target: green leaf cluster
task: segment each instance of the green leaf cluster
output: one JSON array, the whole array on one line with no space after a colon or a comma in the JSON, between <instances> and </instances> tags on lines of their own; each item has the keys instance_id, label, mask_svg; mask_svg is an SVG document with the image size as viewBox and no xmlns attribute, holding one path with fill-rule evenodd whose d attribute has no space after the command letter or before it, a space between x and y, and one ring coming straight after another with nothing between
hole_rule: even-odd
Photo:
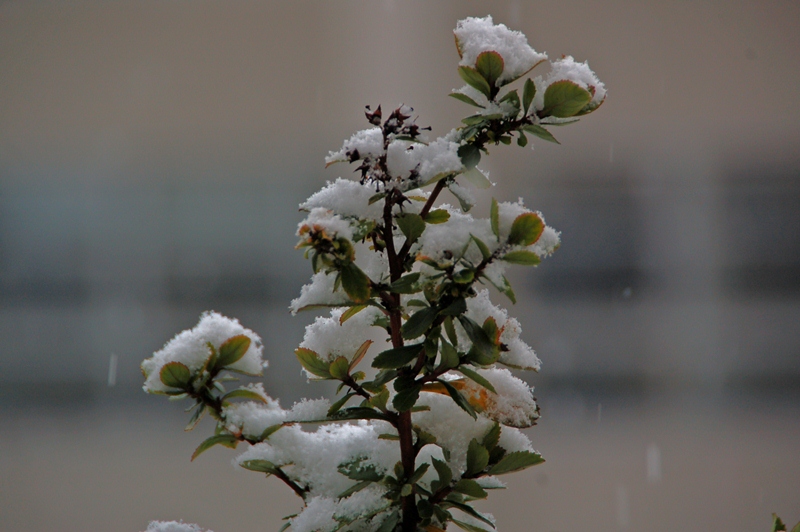
<instances>
[{"instance_id":1,"label":"green leaf cluster","mask_svg":"<svg viewBox=\"0 0 800 532\"><path fill-rule=\"evenodd\" d=\"M772 532L787 531L787 527L786 526L777 514L773 513L772 515L773 521L771 530ZM790 532L800 532L800 521L796 525L791 528Z\"/></svg>"}]
</instances>

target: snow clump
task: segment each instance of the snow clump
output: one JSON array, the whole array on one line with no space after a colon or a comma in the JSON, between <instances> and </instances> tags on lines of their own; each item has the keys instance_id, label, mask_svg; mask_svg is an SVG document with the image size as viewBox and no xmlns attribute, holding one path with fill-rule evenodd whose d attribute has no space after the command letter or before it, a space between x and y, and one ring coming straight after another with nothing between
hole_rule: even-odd
<instances>
[{"instance_id":1,"label":"snow clump","mask_svg":"<svg viewBox=\"0 0 800 532\"><path fill-rule=\"evenodd\" d=\"M461 58L459 65L463 66L474 67L478 57L482 52L493 51L499 54L504 62L504 70L496 82L499 87L517 79L525 74L547 58L546 54L537 52L529 45L526 37L523 33L511 30L503 24L494 24L491 15L482 18L470 17L459 21L455 30L456 45Z\"/></svg>"},{"instance_id":2,"label":"snow clump","mask_svg":"<svg viewBox=\"0 0 800 532\"><path fill-rule=\"evenodd\" d=\"M213 531L200 528L198 525L185 523L182 521L151 521L149 524L145 532L213 532Z\"/></svg>"},{"instance_id":3,"label":"snow clump","mask_svg":"<svg viewBox=\"0 0 800 532\"><path fill-rule=\"evenodd\" d=\"M249 348L241 359L225 368L252 376L260 376L266 363L262 358L263 348L261 338L251 330L244 327L235 319L228 318L216 312L210 311L202 314L199 323L193 329L185 330L177 335L151 357L142 362L141 367L146 379L143 387L146 392L155 393L163 393L174 390L162 382L160 378L161 367L172 362L178 362L184 365L194 374L201 369L211 355L209 343L218 350L221 344L233 336L246 335L251 341Z\"/></svg>"}]
</instances>

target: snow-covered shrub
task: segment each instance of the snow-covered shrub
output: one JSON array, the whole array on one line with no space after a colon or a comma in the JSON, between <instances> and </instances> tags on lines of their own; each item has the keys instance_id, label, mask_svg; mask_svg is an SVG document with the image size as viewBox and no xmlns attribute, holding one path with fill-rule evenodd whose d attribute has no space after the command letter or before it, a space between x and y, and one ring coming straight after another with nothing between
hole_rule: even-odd
<instances>
[{"instance_id":1,"label":"snow-covered shrub","mask_svg":"<svg viewBox=\"0 0 800 532\"><path fill-rule=\"evenodd\" d=\"M312 264L313 277L290 306L292 312L329 307L329 313L308 326L296 355L309 379L340 381L337 397L331 400L304 400L285 410L258 384L225 390L231 372L257 375L264 366L258 335L217 313L205 313L197 327L179 334L143 364L146 391L195 401L190 428L207 412L216 420L216 432L199 446L192 457L215 445L248 447L236 460L240 467L279 478L303 500L302 511L285 519L293 532L444 530L453 524L471 532L494 528L494 519L473 509L472 502L505 485L498 477L544 462L520 429L535 425L540 413L530 387L509 369L539 371L540 359L520 337L520 323L491 302L486 285L516 301L504 271L512 265L535 266L559 247L559 233L545 224L544 216L521 203L492 201L489 219L476 218L468 213L474 201L470 186L488 186L490 182L478 165L490 146L515 142L525 147L528 135L555 142L546 124L570 122L598 108L606 91L589 67L566 57L552 63L550 74L523 81L522 90L505 88L548 58L529 47L526 37L486 18L462 19L455 30L460 76L467 84L450 95L475 109L460 126L440 138L428 139L412 117L412 109L403 105L385 115L381 107L365 112L369 128L355 133L325 159L327 164L355 162L358 180L336 179L299 206L307 213L297 228L298 244ZM190 530L182 523L153 523L153 530ZM439 202L445 189L453 193L458 207Z\"/></svg>"}]
</instances>

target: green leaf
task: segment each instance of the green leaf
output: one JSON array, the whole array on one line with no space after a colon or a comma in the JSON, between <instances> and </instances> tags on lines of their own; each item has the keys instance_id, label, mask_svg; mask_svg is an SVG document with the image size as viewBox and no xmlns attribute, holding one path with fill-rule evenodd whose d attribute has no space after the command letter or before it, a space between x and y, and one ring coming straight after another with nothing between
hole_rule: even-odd
<instances>
[{"instance_id":1,"label":"green leaf","mask_svg":"<svg viewBox=\"0 0 800 532\"><path fill-rule=\"evenodd\" d=\"M370 281L367 275L353 262L348 262L341 268L341 279L342 287L349 297L356 303L364 303L370 298Z\"/></svg>"},{"instance_id":2,"label":"green leaf","mask_svg":"<svg viewBox=\"0 0 800 532\"><path fill-rule=\"evenodd\" d=\"M466 495L475 499L483 499L489 496L487 493L476 481L469 479L462 479L454 485L453 490Z\"/></svg>"},{"instance_id":3,"label":"green leaf","mask_svg":"<svg viewBox=\"0 0 800 532\"><path fill-rule=\"evenodd\" d=\"M427 213L424 219L426 223L433 224L438 224L447 222L450 218L450 214L447 210L443 209L434 209Z\"/></svg>"},{"instance_id":4,"label":"green leaf","mask_svg":"<svg viewBox=\"0 0 800 532\"><path fill-rule=\"evenodd\" d=\"M380 387L387 383L396 377L398 372L394 369L386 369L378 372L378 373L371 383L375 386Z\"/></svg>"},{"instance_id":5,"label":"green leaf","mask_svg":"<svg viewBox=\"0 0 800 532\"><path fill-rule=\"evenodd\" d=\"M389 390L385 388L382 391L374 395L370 398L369 403L375 408L385 411L389 396Z\"/></svg>"},{"instance_id":6,"label":"green leaf","mask_svg":"<svg viewBox=\"0 0 800 532\"><path fill-rule=\"evenodd\" d=\"M230 392L229 392L222 397L222 401L227 401L231 399L237 398L250 399L248 400L258 401L263 403L267 402L261 394L254 391L254 390L246 388L239 388Z\"/></svg>"},{"instance_id":7,"label":"green leaf","mask_svg":"<svg viewBox=\"0 0 800 532\"><path fill-rule=\"evenodd\" d=\"M516 304L516 298L510 283L504 275L502 278L504 282L504 286L502 287L501 292L505 294L510 300L514 304Z\"/></svg>"},{"instance_id":8,"label":"green leaf","mask_svg":"<svg viewBox=\"0 0 800 532\"><path fill-rule=\"evenodd\" d=\"M445 319L444 324L445 330L448 338L453 345L453 346L457 346L458 342L456 333L452 318L450 317Z\"/></svg>"},{"instance_id":9,"label":"green leaf","mask_svg":"<svg viewBox=\"0 0 800 532\"><path fill-rule=\"evenodd\" d=\"M343 380L347 378L349 374L349 369L350 363L348 359L343 356L339 356L330 364L329 369L330 375L336 379Z\"/></svg>"},{"instance_id":10,"label":"green leaf","mask_svg":"<svg viewBox=\"0 0 800 532\"><path fill-rule=\"evenodd\" d=\"M473 168L480 162L481 158L480 150L474 144L463 144L458 148L457 153L463 165L467 168Z\"/></svg>"},{"instance_id":11,"label":"green leaf","mask_svg":"<svg viewBox=\"0 0 800 532\"><path fill-rule=\"evenodd\" d=\"M491 521L484 516L478 512L468 504L465 504L450 497L446 498L443 505L450 507L454 507L469 515L478 519L484 522L494 528L494 526ZM460 495L455 494L453 495L460 497ZM481 528L476 527L477 531ZM470 526L475 526L473 525L467 525ZM455 522L452 518L451 520Z\"/></svg>"},{"instance_id":12,"label":"green leaf","mask_svg":"<svg viewBox=\"0 0 800 532\"><path fill-rule=\"evenodd\" d=\"M421 185L421 186L425 186L433 184L443 179L456 175L456 173L451 171L444 171L446 172L441 172L435 175Z\"/></svg>"},{"instance_id":13,"label":"green leaf","mask_svg":"<svg viewBox=\"0 0 800 532\"><path fill-rule=\"evenodd\" d=\"M475 107L484 108L484 107L476 102L468 96L462 93L457 92L449 93L449 96L454 98L465 103L475 106Z\"/></svg>"},{"instance_id":14,"label":"green leaf","mask_svg":"<svg viewBox=\"0 0 800 532\"><path fill-rule=\"evenodd\" d=\"M520 104L520 100L516 89L508 92L499 100L499 104L500 103L508 101L515 107L519 110Z\"/></svg>"},{"instance_id":15,"label":"green leaf","mask_svg":"<svg viewBox=\"0 0 800 532\"><path fill-rule=\"evenodd\" d=\"M424 334L433 323L437 315L437 310L427 307L419 310L415 313L402 325L401 330L403 338L408 339L414 339Z\"/></svg>"},{"instance_id":16,"label":"green leaf","mask_svg":"<svg viewBox=\"0 0 800 532\"><path fill-rule=\"evenodd\" d=\"M492 363L497 357L497 347L489 337L484 329L479 325L468 317L461 315L458 319L473 344L473 349L475 352L470 355L476 357L481 361L481 365L486 365ZM483 363L487 359L491 359L491 362Z\"/></svg>"},{"instance_id":17,"label":"green leaf","mask_svg":"<svg viewBox=\"0 0 800 532\"><path fill-rule=\"evenodd\" d=\"M432 461L438 475L438 483L435 487L433 482L431 486L433 491L437 491L443 487L449 486L452 480L452 471L446 462L433 458Z\"/></svg>"},{"instance_id":18,"label":"green leaf","mask_svg":"<svg viewBox=\"0 0 800 532\"><path fill-rule=\"evenodd\" d=\"M285 425L281 424L272 425L266 428L259 437L259 441L264 441L268 439L271 435L281 429Z\"/></svg>"},{"instance_id":19,"label":"green leaf","mask_svg":"<svg viewBox=\"0 0 800 532\"><path fill-rule=\"evenodd\" d=\"M341 493L336 496L340 499L346 498L353 494L358 492L372 484L373 482L368 480L364 480L355 484Z\"/></svg>"},{"instance_id":20,"label":"green leaf","mask_svg":"<svg viewBox=\"0 0 800 532\"><path fill-rule=\"evenodd\" d=\"M394 467L394 473L395 479L399 480L403 478L404 476L404 469L401 461L397 461Z\"/></svg>"},{"instance_id":21,"label":"green leaf","mask_svg":"<svg viewBox=\"0 0 800 532\"><path fill-rule=\"evenodd\" d=\"M489 451L479 443L477 439L473 438L469 444L467 452L467 467L466 474L473 475L480 473L488 466L489 460Z\"/></svg>"},{"instance_id":22,"label":"green leaf","mask_svg":"<svg viewBox=\"0 0 800 532\"><path fill-rule=\"evenodd\" d=\"M394 512L385 518L381 525L376 532L393 532L395 531L400 520L399 512Z\"/></svg>"},{"instance_id":23,"label":"green leaf","mask_svg":"<svg viewBox=\"0 0 800 532\"><path fill-rule=\"evenodd\" d=\"M417 358L424 344L414 344L390 349L378 354L373 361L372 367L383 369L388 369L399 368L409 363L413 360Z\"/></svg>"},{"instance_id":24,"label":"green leaf","mask_svg":"<svg viewBox=\"0 0 800 532\"><path fill-rule=\"evenodd\" d=\"M435 330L426 336L424 341L424 345L426 357L430 359L435 359L438 352L438 342L440 335L440 330Z\"/></svg>"},{"instance_id":25,"label":"green leaf","mask_svg":"<svg viewBox=\"0 0 800 532\"><path fill-rule=\"evenodd\" d=\"M468 212L474 205L473 203L474 199L469 192L465 190L461 187L447 187L450 191L458 200L461 208L463 212Z\"/></svg>"},{"instance_id":26,"label":"green leaf","mask_svg":"<svg viewBox=\"0 0 800 532\"><path fill-rule=\"evenodd\" d=\"M402 294L412 294L420 291L420 289L414 287L420 276L420 272L415 272L403 276L391 284L389 288L391 292Z\"/></svg>"},{"instance_id":27,"label":"green leaf","mask_svg":"<svg viewBox=\"0 0 800 532\"><path fill-rule=\"evenodd\" d=\"M342 409L329 418L333 420L376 419L387 420L388 418L382 413L367 407L352 407L350 408Z\"/></svg>"},{"instance_id":28,"label":"green leaf","mask_svg":"<svg viewBox=\"0 0 800 532\"><path fill-rule=\"evenodd\" d=\"M500 424L496 422L492 427L486 434L483 439L482 445L490 452L490 458L491 456L491 452L495 449L498 444L501 433L501 429Z\"/></svg>"},{"instance_id":29,"label":"green leaf","mask_svg":"<svg viewBox=\"0 0 800 532\"><path fill-rule=\"evenodd\" d=\"M459 365L460 361L457 351L452 345L443 339L441 341L441 365L446 368L454 368Z\"/></svg>"},{"instance_id":30,"label":"green leaf","mask_svg":"<svg viewBox=\"0 0 800 532\"><path fill-rule=\"evenodd\" d=\"M419 450L426 445L433 444L437 443L437 438L433 435L415 426L414 431L417 436L417 440L416 445Z\"/></svg>"},{"instance_id":31,"label":"green leaf","mask_svg":"<svg viewBox=\"0 0 800 532\"><path fill-rule=\"evenodd\" d=\"M357 365L364 357L369 348L373 342L372 340L366 340L358 349L354 355L353 359L349 364L348 372L352 371Z\"/></svg>"},{"instance_id":32,"label":"green leaf","mask_svg":"<svg viewBox=\"0 0 800 532\"><path fill-rule=\"evenodd\" d=\"M415 241L421 236L425 229L425 222L419 214L406 213L396 217L395 220L398 226L409 242L413 243Z\"/></svg>"},{"instance_id":33,"label":"green leaf","mask_svg":"<svg viewBox=\"0 0 800 532\"><path fill-rule=\"evenodd\" d=\"M195 410L188 423L184 430L186 431L190 431L195 428L195 427L199 422L206 410L206 405L201 403Z\"/></svg>"},{"instance_id":34,"label":"green leaf","mask_svg":"<svg viewBox=\"0 0 800 532\"><path fill-rule=\"evenodd\" d=\"M394 397L392 403L395 410L402 412L412 409L418 399L420 391L420 387L415 387L399 391Z\"/></svg>"},{"instance_id":35,"label":"green leaf","mask_svg":"<svg viewBox=\"0 0 800 532\"><path fill-rule=\"evenodd\" d=\"M363 457L357 457L356 459L348 461L339 465L337 469L339 472L352 480L377 482L383 479L384 475L377 472L375 466L371 464L362 464L366 459Z\"/></svg>"},{"instance_id":36,"label":"green leaf","mask_svg":"<svg viewBox=\"0 0 800 532\"><path fill-rule=\"evenodd\" d=\"M509 263L528 266L537 266L541 261L540 257L532 251L524 250L517 250L505 254L501 259Z\"/></svg>"},{"instance_id":37,"label":"green leaf","mask_svg":"<svg viewBox=\"0 0 800 532\"><path fill-rule=\"evenodd\" d=\"M489 469L488 475L499 475L522 470L527 468L544 462L544 459L537 453L525 451L507 453L500 461Z\"/></svg>"},{"instance_id":38,"label":"green leaf","mask_svg":"<svg viewBox=\"0 0 800 532\"><path fill-rule=\"evenodd\" d=\"M442 380L436 381L440 383L445 387L451 397L458 406L464 410L471 416L475 419L477 419L477 415L475 411L464 396L455 388L451 384L446 381Z\"/></svg>"},{"instance_id":39,"label":"green leaf","mask_svg":"<svg viewBox=\"0 0 800 532\"><path fill-rule=\"evenodd\" d=\"M488 260L491 256L491 253L486 244L481 240L473 235L470 235L472 239L475 243L481 253L484 260Z\"/></svg>"},{"instance_id":40,"label":"green leaf","mask_svg":"<svg viewBox=\"0 0 800 532\"><path fill-rule=\"evenodd\" d=\"M543 127L535 124L521 126L521 130L528 132L544 140L558 144L560 143L550 132Z\"/></svg>"},{"instance_id":41,"label":"green leaf","mask_svg":"<svg viewBox=\"0 0 800 532\"><path fill-rule=\"evenodd\" d=\"M189 397L189 394L188 394L184 392L166 392L169 397L168 398L169 401L179 401L185 399Z\"/></svg>"},{"instance_id":42,"label":"green leaf","mask_svg":"<svg viewBox=\"0 0 800 532\"><path fill-rule=\"evenodd\" d=\"M452 514L444 509L439 505L433 506L434 513L439 521L442 523L445 523L452 520Z\"/></svg>"},{"instance_id":43,"label":"green leaf","mask_svg":"<svg viewBox=\"0 0 800 532\"><path fill-rule=\"evenodd\" d=\"M476 69L466 66L458 66L458 72L460 76L466 83L485 95L487 98L491 98L491 89L487 81Z\"/></svg>"},{"instance_id":44,"label":"green leaf","mask_svg":"<svg viewBox=\"0 0 800 532\"><path fill-rule=\"evenodd\" d=\"M523 107L524 114L527 115L529 109L536 92L535 84L533 82L529 77L524 83L522 103Z\"/></svg>"},{"instance_id":45,"label":"green leaf","mask_svg":"<svg viewBox=\"0 0 800 532\"><path fill-rule=\"evenodd\" d=\"M330 363L321 359L314 351L304 348L299 348L294 351L303 368L313 375L324 378L331 378L330 370L329 369Z\"/></svg>"},{"instance_id":46,"label":"green leaf","mask_svg":"<svg viewBox=\"0 0 800 532\"><path fill-rule=\"evenodd\" d=\"M251 342L250 338L244 335L238 335L230 338L220 345L218 353L218 357L215 366L219 369L233 364L242 358L250 347Z\"/></svg>"},{"instance_id":47,"label":"green leaf","mask_svg":"<svg viewBox=\"0 0 800 532\"><path fill-rule=\"evenodd\" d=\"M538 116L542 117L553 116L559 118L568 118L573 116L580 112L592 99L591 93L584 89L574 82L567 80L562 80L550 84L545 91L544 100L544 107Z\"/></svg>"},{"instance_id":48,"label":"green leaf","mask_svg":"<svg viewBox=\"0 0 800 532\"><path fill-rule=\"evenodd\" d=\"M210 356L207 358L205 363L202 369L210 372L214 370L216 366L218 358L218 353L214 345L210 342L206 342L210 352Z\"/></svg>"},{"instance_id":49,"label":"green leaf","mask_svg":"<svg viewBox=\"0 0 800 532\"><path fill-rule=\"evenodd\" d=\"M544 224L539 216L531 212L518 215L512 224L508 239L508 243L512 245L518 245L529 246L536 242L540 237L544 229Z\"/></svg>"},{"instance_id":50,"label":"green leaf","mask_svg":"<svg viewBox=\"0 0 800 532\"><path fill-rule=\"evenodd\" d=\"M465 171L461 176L473 186L479 189L487 189L491 187L492 183L483 172L481 172L477 167L473 167Z\"/></svg>"},{"instance_id":51,"label":"green leaf","mask_svg":"<svg viewBox=\"0 0 800 532\"><path fill-rule=\"evenodd\" d=\"M517 142L518 146L523 147L527 146L528 140L526 136L525 136L524 132L520 131L518 132L519 136Z\"/></svg>"},{"instance_id":52,"label":"green leaf","mask_svg":"<svg viewBox=\"0 0 800 532\"><path fill-rule=\"evenodd\" d=\"M191 458L192 461L205 451L217 444L230 448L235 449L238 443L237 438L231 434L219 434L210 437L203 441L195 450Z\"/></svg>"},{"instance_id":53,"label":"green leaf","mask_svg":"<svg viewBox=\"0 0 800 532\"><path fill-rule=\"evenodd\" d=\"M487 530L481 527L461 521L454 519L449 519L459 527L464 530L468 532L488 532Z\"/></svg>"},{"instance_id":54,"label":"green leaf","mask_svg":"<svg viewBox=\"0 0 800 532\"><path fill-rule=\"evenodd\" d=\"M499 241L500 236L499 227L499 207L497 202L495 198L492 198L490 210L490 214L491 228L493 232Z\"/></svg>"},{"instance_id":55,"label":"green leaf","mask_svg":"<svg viewBox=\"0 0 800 532\"><path fill-rule=\"evenodd\" d=\"M341 316L339 320L340 325L366 308L369 305L355 305L348 308Z\"/></svg>"},{"instance_id":56,"label":"green leaf","mask_svg":"<svg viewBox=\"0 0 800 532\"><path fill-rule=\"evenodd\" d=\"M441 315L446 316L457 316L466 312L467 308L465 299L462 297L458 297L460 298L455 299L452 303L438 313Z\"/></svg>"},{"instance_id":57,"label":"green leaf","mask_svg":"<svg viewBox=\"0 0 800 532\"><path fill-rule=\"evenodd\" d=\"M187 388L191 377L191 373L187 366L179 362L169 362L162 367L159 374L161 382L168 387L183 389Z\"/></svg>"},{"instance_id":58,"label":"green leaf","mask_svg":"<svg viewBox=\"0 0 800 532\"><path fill-rule=\"evenodd\" d=\"M487 389L494 393L497 393L492 384L484 377L475 371L465 366L462 366L458 368L459 373L460 372L470 379Z\"/></svg>"},{"instance_id":59,"label":"green leaf","mask_svg":"<svg viewBox=\"0 0 800 532\"><path fill-rule=\"evenodd\" d=\"M260 459L254 459L241 462L240 466L246 469L257 472L262 472L268 474L276 474L279 470L280 467L269 461Z\"/></svg>"},{"instance_id":60,"label":"green leaf","mask_svg":"<svg viewBox=\"0 0 800 532\"><path fill-rule=\"evenodd\" d=\"M453 274L452 278L455 283L460 284L466 284L471 283L474 279L474 271L468 268L465 268Z\"/></svg>"},{"instance_id":61,"label":"green leaf","mask_svg":"<svg viewBox=\"0 0 800 532\"><path fill-rule=\"evenodd\" d=\"M487 120L486 115L480 114L476 114L474 115L468 116L462 119L461 122L468 126L482 126Z\"/></svg>"},{"instance_id":62,"label":"green leaf","mask_svg":"<svg viewBox=\"0 0 800 532\"><path fill-rule=\"evenodd\" d=\"M342 407L346 404L348 400L356 394L348 391L343 397L339 399L334 403L332 404L327 413L328 417L330 417L339 412Z\"/></svg>"},{"instance_id":63,"label":"green leaf","mask_svg":"<svg viewBox=\"0 0 800 532\"><path fill-rule=\"evenodd\" d=\"M417 509L421 518L426 522L432 517L434 512L434 508L432 504L427 500L423 498L420 498L417 503ZM427 491L424 487L417 485L417 491L423 495L430 496ZM434 532L441 530L437 528L426 528L426 532Z\"/></svg>"},{"instance_id":64,"label":"green leaf","mask_svg":"<svg viewBox=\"0 0 800 532\"><path fill-rule=\"evenodd\" d=\"M773 513L772 516L773 517L772 532L786 531L786 527L780 518L776 513Z\"/></svg>"},{"instance_id":65,"label":"green leaf","mask_svg":"<svg viewBox=\"0 0 800 532\"><path fill-rule=\"evenodd\" d=\"M798 522L791 530L790 532L800 532L800 522Z\"/></svg>"},{"instance_id":66,"label":"green leaf","mask_svg":"<svg viewBox=\"0 0 800 532\"><path fill-rule=\"evenodd\" d=\"M419 466L407 481L410 484L415 484L422 478L429 468L430 464L424 463Z\"/></svg>"},{"instance_id":67,"label":"green leaf","mask_svg":"<svg viewBox=\"0 0 800 532\"><path fill-rule=\"evenodd\" d=\"M499 445L490 450L490 464L495 464L499 462L505 455L507 451Z\"/></svg>"},{"instance_id":68,"label":"green leaf","mask_svg":"<svg viewBox=\"0 0 800 532\"><path fill-rule=\"evenodd\" d=\"M386 193L377 193L369 198L368 203L368 205L371 205L382 199L386 196Z\"/></svg>"},{"instance_id":69,"label":"green leaf","mask_svg":"<svg viewBox=\"0 0 800 532\"><path fill-rule=\"evenodd\" d=\"M478 55L476 62L476 70L486 81L490 87L496 86L497 79L502 75L504 68L504 60L496 51L485 51Z\"/></svg>"}]
</instances>

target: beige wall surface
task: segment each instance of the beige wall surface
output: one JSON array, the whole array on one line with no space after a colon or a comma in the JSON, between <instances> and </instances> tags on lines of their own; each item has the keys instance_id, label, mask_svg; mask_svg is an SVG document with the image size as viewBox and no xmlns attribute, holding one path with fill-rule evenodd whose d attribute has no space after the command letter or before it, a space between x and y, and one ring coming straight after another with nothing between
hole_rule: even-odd
<instances>
[{"instance_id":1,"label":"beige wall surface","mask_svg":"<svg viewBox=\"0 0 800 532\"><path fill-rule=\"evenodd\" d=\"M201 434L182 435L177 410L141 393L140 362L209 307L235 317L263 336L270 367L264 378L266 389L287 402L324 393L307 386L292 355L313 315L290 316L286 308L311 272L294 247L298 204L327 180L352 174L345 164L324 169L324 156L364 126L363 106L411 104L434 136L446 133L469 111L446 94L461 85L451 30L459 18L486 15L526 34L532 46L556 58L566 53L589 63L608 87L608 99L599 111L556 133L562 145L534 142L534 151L498 146L484 162L497 186L479 194L479 202L522 198L562 232L563 247L535 271L512 278L520 303L510 309L544 363L541 373L530 378L546 416L531 435L549 462L510 481L509 495L495 494L488 506L505 531L630 530L766 530L771 511L799 520L800 334L800 74L800 3L792 1L707 0L666 2L623 0L398 1L6 1L0 1L0 429L0 531L143 530L150 518L185 518L217 531L276 530L295 502L274 484L232 469L221 450L188 465L188 455ZM205 484L222 488L220 509Z\"/></svg>"}]
</instances>

